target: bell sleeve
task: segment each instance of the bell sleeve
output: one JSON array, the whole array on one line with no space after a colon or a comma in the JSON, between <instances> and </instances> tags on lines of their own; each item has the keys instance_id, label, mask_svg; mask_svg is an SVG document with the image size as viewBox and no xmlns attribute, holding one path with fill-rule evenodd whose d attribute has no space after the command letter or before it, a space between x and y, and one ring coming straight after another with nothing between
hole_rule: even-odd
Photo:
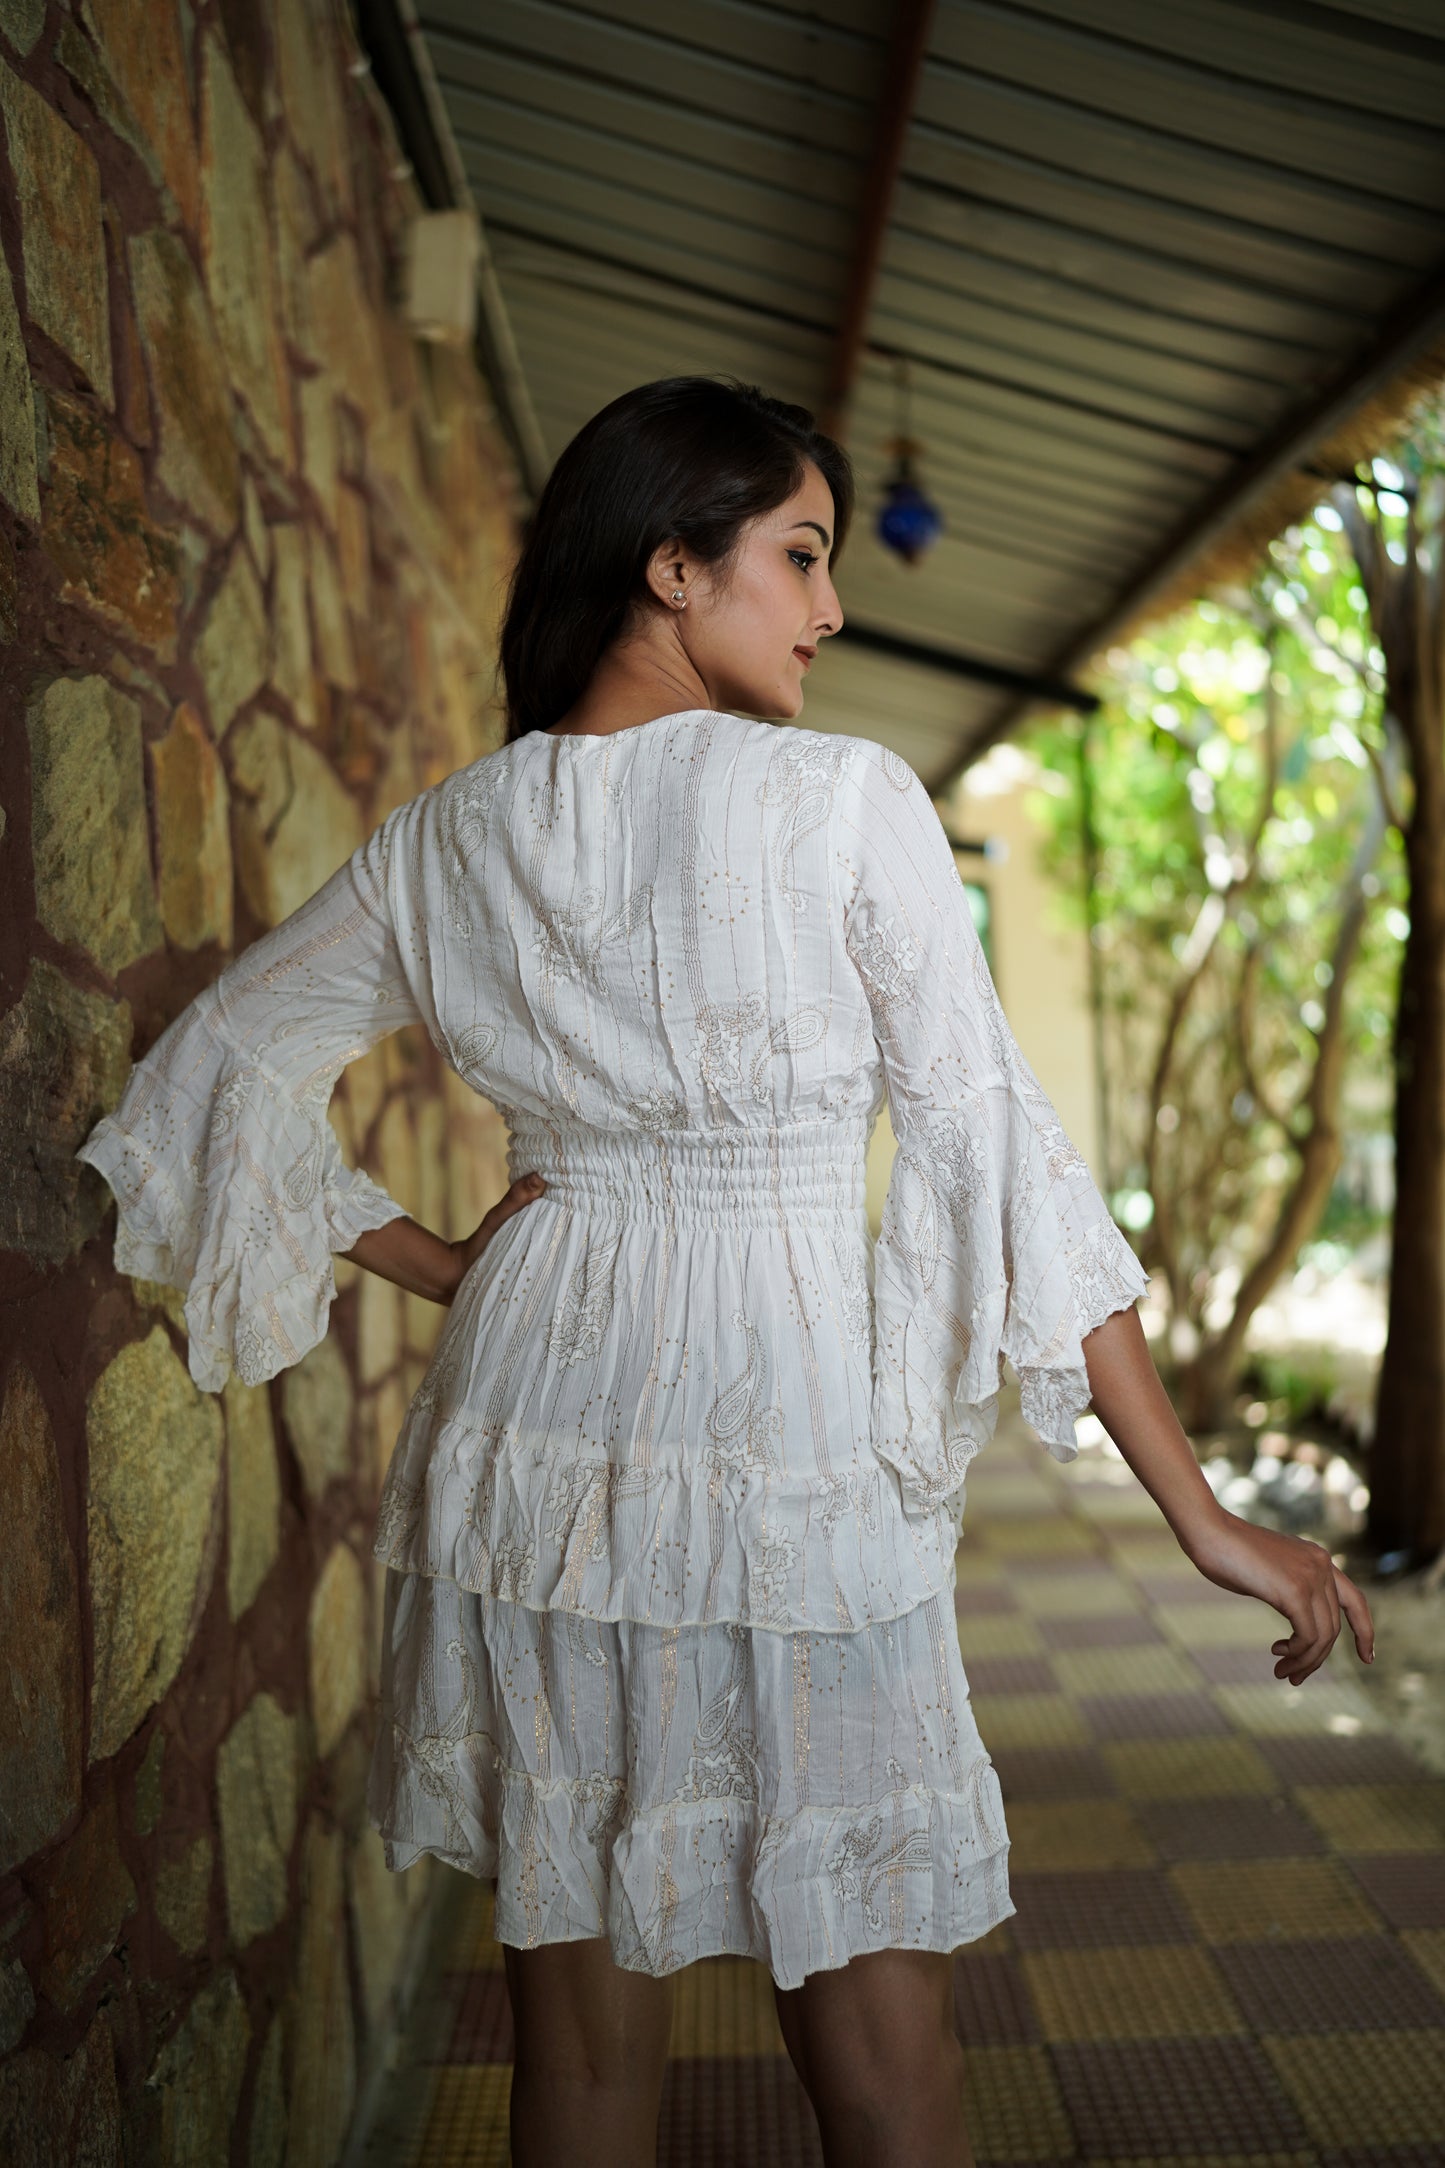
<instances>
[{"instance_id":1,"label":"bell sleeve","mask_svg":"<svg viewBox=\"0 0 1445 2168\"><path fill-rule=\"evenodd\" d=\"M1091 1398L1081 1340L1104 1319L1146 1294L1149 1281L1019 1048L1001 1008L948 839L921 779L895 752L862 740L842 818L846 947L867 994L898 1146L874 1252L875 1349L873 1430L878 1450L898 1471L908 1511L921 1516L948 1510L961 1528L966 1466L993 1434L1005 1356L1018 1377L1023 1415L1057 1461L1076 1457L1075 1420Z\"/></svg>"},{"instance_id":2,"label":"bell sleeve","mask_svg":"<svg viewBox=\"0 0 1445 2168\"><path fill-rule=\"evenodd\" d=\"M175 1018L132 1071L116 1109L96 1124L75 1156L101 1172L118 1201L115 1265L125 1272L184 1289L190 1374L204 1390L220 1391L233 1367L244 1383L260 1383L293 1364L325 1336L336 1288L331 1257L404 1211L370 1176L345 1164L326 1110L343 1067L420 1014L403 968L389 895L388 860L401 808L395 813L302 906L231 961L214 983Z\"/></svg>"}]
</instances>

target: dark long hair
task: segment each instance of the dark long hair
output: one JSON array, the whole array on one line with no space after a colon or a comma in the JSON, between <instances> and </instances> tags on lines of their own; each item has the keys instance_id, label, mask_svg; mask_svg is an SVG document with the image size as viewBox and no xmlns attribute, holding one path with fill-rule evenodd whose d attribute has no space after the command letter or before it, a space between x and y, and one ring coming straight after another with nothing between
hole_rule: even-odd
<instances>
[{"instance_id":1,"label":"dark long hair","mask_svg":"<svg viewBox=\"0 0 1445 2168\"><path fill-rule=\"evenodd\" d=\"M693 375L660 379L630 390L599 410L562 450L540 495L510 582L500 642L509 741L555 723L581 698L603 653L626 628L645 587L645 569L654 549L674 535L723 577L746 522L786 502L804 480L805 461L814 462L831 490L834 504L834 558L843 544L854 506L854 480L847 452L817 428L811 412L730 377Z\"/></svg>"}]
</instances>

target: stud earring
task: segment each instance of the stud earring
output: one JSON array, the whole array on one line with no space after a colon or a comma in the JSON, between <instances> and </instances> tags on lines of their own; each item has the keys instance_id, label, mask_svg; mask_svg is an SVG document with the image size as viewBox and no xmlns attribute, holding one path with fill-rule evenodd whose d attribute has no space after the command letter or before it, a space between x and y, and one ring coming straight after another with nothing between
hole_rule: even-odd
<instances>
[{"instance_id":1,"label":"stud earring","mask_svg":"<svg viewBox=\"0 0 1445 2168\"><path fill-rule=\"evenodd\" d=\"M681 590L674 590L671 599L681 606L685 606L685 593Z\"/></svg>"}]
</instances>

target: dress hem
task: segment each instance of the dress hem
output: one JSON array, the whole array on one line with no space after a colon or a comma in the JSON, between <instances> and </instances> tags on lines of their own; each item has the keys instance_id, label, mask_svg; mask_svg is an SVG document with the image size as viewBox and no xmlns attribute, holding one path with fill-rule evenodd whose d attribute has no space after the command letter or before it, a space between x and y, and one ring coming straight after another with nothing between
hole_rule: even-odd
<instances>
[{"instance_id":1,"label":"dress hem","mask_svg":"<svg viewBox=\"0 0 1445 2168\"><path fill-rule=\"evenodd\" d=\"M746 1948L716 1937L711 1945L697 1948L675 1965L659 1970L646 1961L645 1951L630 1956L622 1951L603 1926L593 1931L567 1931L543 1935L534 1940L519 1940L493 1926L492 1941L521 1951L599 1939L608 1943L613 1961L621 1969L658 1979L673 1979L693 1964L718 1957L743 1958L764 1965L777 1988L792 1993L815 1973L841 1970L856 1957L889 1948L948 1956L975 1943L1017 1913L1017 1907L1006 1890L1000 1902L988 1905L983 1916L966 1934L928 1935L893 1942L840 1936L834 1948L844 1950L792 1977L790 1968L776 1969L763 1937L751 1937ZM392 1839L374 1819L372 1825L382 1840L387 1871L402 1874L423 1858L431 1858L478 1881L499 1885L500 1848L491 1847L496 1857L490 1867L479 1864L470 1854L449 1851L439 1843L408 1844ZM993 1858L1006 1858L1010 1848L1007 1842Z\"/></svg>"},{"instance_id":2,"label":"dress hem","mask_svg":"<svg viewBox=\"0 0 1445 2168\"><path fill-rule=\"evenodd\" d=\"M983 1749L953 1785L902 1782L866 1801L806 1801L774 1814L750 1791L684 1791L646 1807L630 1808L625 1778L546 1779L509 1764L482 1732L445 1741L475 1779L486 1768L497 1783L489 1804L447 1800L433 1738L412 1743L401 1726L389 1725L378 1738L366 1803L390 1872L403 1872L424 1855L497 1886L494 1938L518 1948L585 1939L605 1939L620 1967L664 1978L705 1957L734 1954L763 1962L780 1988L793 1989L811 1971L837 1969L859 1954L886 1947L952 1951L984 1935L1014 1912L1006 1869L1011 1847L996 1770ZM699 1833L711 1830L712 1866L698 1852Z\"/></svg>"}]
</instances>

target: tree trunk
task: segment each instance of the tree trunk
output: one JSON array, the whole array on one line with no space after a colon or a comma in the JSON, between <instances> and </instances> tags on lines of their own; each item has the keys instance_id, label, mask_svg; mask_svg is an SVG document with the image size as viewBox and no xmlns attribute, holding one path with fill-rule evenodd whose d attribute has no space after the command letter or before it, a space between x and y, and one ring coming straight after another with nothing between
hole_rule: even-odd
<instances>
[{"instance_id":1,"label":"tree trunk","mask_svg":"<svg viewBox=\"0 0 1445 2168\"><path fill-rule=\"evenodd\" d=\"M1271 1235L1244 1275L1225 1327L1204 1337L1193 1359L1181 1365L1177 1385L1181 1420L1187 1430L1214 1430L1225 1425L1230 1397L1244 1360L1247 1333L1256 1312L1318 1224L1342 1159L1339 1113L1344 1077L1346 1045L1345 991L1367 916L1364 883L1386 833L1387 805L1382 789L1362 833L1342 891L1340 920L1330 959L1331 971L1324 1020L1317 1034L1315 1063L1303 1104L1309 1122L1304 1134L1294 1141L1300 1159L1295 1179L1283 1199Z\"/></svg>"},{"instance_id":2,"label":"tree trunk","mask_svg":"<svg viewBox=\"0 0 1445 2168\"><path fill-rule=\"evenodd\" d=\"M1395 1187L1387 1341L1377 1391L1366 1540L1380 1551L1403 1551L1418 1563L1445 1549L1445 755L1436 714L1427 759L1415 762L1414 808L1404 835L1410 879L1410 928L1404 948L1395 1031Z\"/></svg>"}]
</instances>

